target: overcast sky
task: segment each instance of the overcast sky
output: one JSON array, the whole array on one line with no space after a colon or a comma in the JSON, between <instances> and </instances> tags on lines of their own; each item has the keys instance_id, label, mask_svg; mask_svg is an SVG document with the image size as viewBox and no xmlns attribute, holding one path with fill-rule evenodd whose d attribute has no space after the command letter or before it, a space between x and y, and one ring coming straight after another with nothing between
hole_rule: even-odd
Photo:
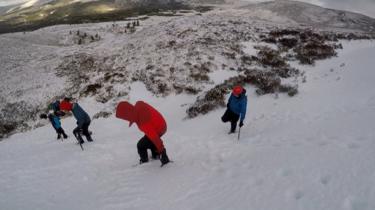
<instances>
[{"instance_id":1,"label":"overcast sky","mask_svg":"<svg viewBox=\"0 0 375 210\"><path fill-rule=\"evenodd\" d=\"M375 0L300 0L306 2L329 8L336 9L351 11L361 13L372 17L375 18Z\"/></svg>"},{"instance_id":2,"label":"overcast sky","mask_svg":"<svg viewBox=\"0 0 375 210\"><path fill-rule=\"evenodd\" d=\"M303 1L315 4L321 6L329 8L345 10L356 12L358 12L372 17L375 18L375 0L301 0L299 1ZM0 6L4 6L25 2L31 0L0 0ZM263 1L261 0L247 0L250 1Z\"/></svg>"}]
</instances>

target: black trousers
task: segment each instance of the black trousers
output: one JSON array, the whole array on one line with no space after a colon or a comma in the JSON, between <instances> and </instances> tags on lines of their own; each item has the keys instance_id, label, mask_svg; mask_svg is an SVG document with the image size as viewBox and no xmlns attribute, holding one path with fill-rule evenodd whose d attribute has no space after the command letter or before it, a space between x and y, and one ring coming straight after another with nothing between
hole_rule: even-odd
<instances>
[{"instance_id":1,"label":"black trousers","mask_svg":"<svg viewBox=\"0 0 375 210\"><path fill-rule=\"evenodd\" d=\"M67 136L65 132L62 127L56 129L55 127L55 129L58 135L58 139L60 139L62 134L64 138L67 138Z\"/></svg>"},{"instance_id":2,"label":"black trousers","mask_svg":"<svg viewBox=\"0 0 375 210\"><path fill-rule=\"evenodd\" d=\"M87 141L93 141L90 134L88 130L90 123L90 122L87 123L82 124L82 126L80 126L76 127L73 131L74 136L76 137L79 142L79 143L83 143L84 142L82 138L81 133L82 131L82 134L86 137Z\"/></svg>"},{"instance_id":3,"label":"black trousers","mask_svg":"<svg viewBox=\"0 0 375 210\"><path fill-rule=\"evenodd\" d=\"M158 159L159 155L155 146L149 138L145 135L139 140L137 144L138 154L139 154L141 163L146 162L148 162L148 155L147 150L149 149L151 150L152 158L157 159Z\"/></svg>"},{"instance_id":4,"label":"black trousers","mask_svg":"<svg viewBox=\"0 0 375 210\"><path fill-rule=\"evenodd\" d=\"M229 122L231 123L231 127L230 132L235 132L238 120L239 120L239 115L235 113L229 109L227 109L222 117L223 118L221 118L224 123Z\"/></svg>"}]
</instances>

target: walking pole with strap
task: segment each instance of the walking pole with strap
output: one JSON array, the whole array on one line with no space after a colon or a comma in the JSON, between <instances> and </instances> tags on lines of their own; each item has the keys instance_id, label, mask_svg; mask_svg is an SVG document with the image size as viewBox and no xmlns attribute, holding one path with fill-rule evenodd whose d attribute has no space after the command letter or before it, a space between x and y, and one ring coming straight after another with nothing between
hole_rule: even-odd
<instances>
[{"instance_id":1,"label":"walking pole with strap","mask_svg":"<svg viewBox=\"0 0 375 210\"><path fill-rule=\"evenodd\" d=\"M84 150L81 142L77 136L78 135L80 134L75 134L74 132L74 137L75 135L76 139L78 142L82 150L83 152Z\"/></svg>"},{"instance_id":2,"label":"walking pole with strap","mask_svg":"<svg viewBox=\"0 0 375 210\"><path fill-rule=\"evenodd\" d=\"M241 127L239 127L238 138L238 142L240 139L240 135Z\"/></svg>"}]
</instances>

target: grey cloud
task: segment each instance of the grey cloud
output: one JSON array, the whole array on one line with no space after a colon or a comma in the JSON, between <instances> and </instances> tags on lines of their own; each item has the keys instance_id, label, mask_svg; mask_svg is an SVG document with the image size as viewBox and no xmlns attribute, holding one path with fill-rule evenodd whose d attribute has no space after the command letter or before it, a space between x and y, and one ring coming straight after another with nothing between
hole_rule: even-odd
<instances>
[{"instance_id":1,"label":"grey cloud","mask_svg":"<svg viewBox=\"0 0 375 210\"><path fill-rule=\"evenodd\" d=\"M360 13L371 17L375 18L375 0L298 0L296 1L301 1L309 3L328 8L334 9L343 10Z\"/></svg>"},{"instance_id":2,"label":"grey cloud","mask_svg":"<svg viewBox=\"0 0 375 210\"><path fill-rule=\"evenodd\" d=\"M325 6L327 7L340 9L361 13L375 18L375 0L325 0Z\"/></svg>"}]
</instances>

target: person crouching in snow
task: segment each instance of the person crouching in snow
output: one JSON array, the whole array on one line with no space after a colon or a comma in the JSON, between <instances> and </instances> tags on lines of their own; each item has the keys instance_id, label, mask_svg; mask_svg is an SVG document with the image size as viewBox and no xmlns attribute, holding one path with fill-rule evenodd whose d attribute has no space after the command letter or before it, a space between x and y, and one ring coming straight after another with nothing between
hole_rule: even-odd
<instances>
[{"instance_id":1,"label":"person crouching in snow","mask_svg":"<svg viewBox=\"0 0 375 210\"><path fill-rule=\"evenodd\" d=\"M61 139L61 134L65 140L68 137L62 127L61 128L60 116L64 116L65 115L63 112L59 111L54 111L56 112L50 111L48 115L47 117L47 114L41 114L40 117L42 119L46 119L48 118L51 124L55 130L57 134L57 139Z\"/></svg>"},{"instance_id":2,"label":"person crouching in snow","mask_svg":"<svg viewBox=\"0 0 375 210\"><path fill-rule=\"evenodd\" d=\"M86 136L87 141L92 142L93 140L91 137L89 130L88 131L91 121L91 120L89 116L82 108L78 103L72 103L71 104L70 99L66 98L64 100L60 102L60 109L66 111L70 111L74 114L73 115L77 121L77 126L73 131L74 136L77 138L79 144L83 144L84 142L83 137L82 139L81 133Z\"/></svg>"},{"instance_id":3,"label":"person crouching in snow","mask_svg":"<svg viewBox=\"0 0 375 210\"><path fill-rule=\"evenodd\" d=\"M233 89L228 101L227 105L227 109L221 119L224 123L229 122L231 123L231 126L229 134L234 133L236 130L237 123L240 118L240 121L239 126L242 127L244 119L245 119L247 106L247 101L246 90L241 86L235 86Z\"/></svg>"},{"instance_id":4,"label":"person crouching in snow","mask_svg":"<svg viewBox=\"0 0 375 210\"><path fill-rule=\"evenodd\" d=\"M137 147L138 153L140 157L140 164L147 162L149 161L147 150L150 149L152 154L152 159L160 159L162 166L170 162L170 161L167 155L166 150L160 137L166 133L167 127L165 120L161 114L154 108L148 104L142 101L137 101L134 106L127 102L120 102L117 107L116 112L116 117L124 120L129 121L129 127L135 122L139 129L145 134L138 142Z\"/></svg>"}]
</instances>

